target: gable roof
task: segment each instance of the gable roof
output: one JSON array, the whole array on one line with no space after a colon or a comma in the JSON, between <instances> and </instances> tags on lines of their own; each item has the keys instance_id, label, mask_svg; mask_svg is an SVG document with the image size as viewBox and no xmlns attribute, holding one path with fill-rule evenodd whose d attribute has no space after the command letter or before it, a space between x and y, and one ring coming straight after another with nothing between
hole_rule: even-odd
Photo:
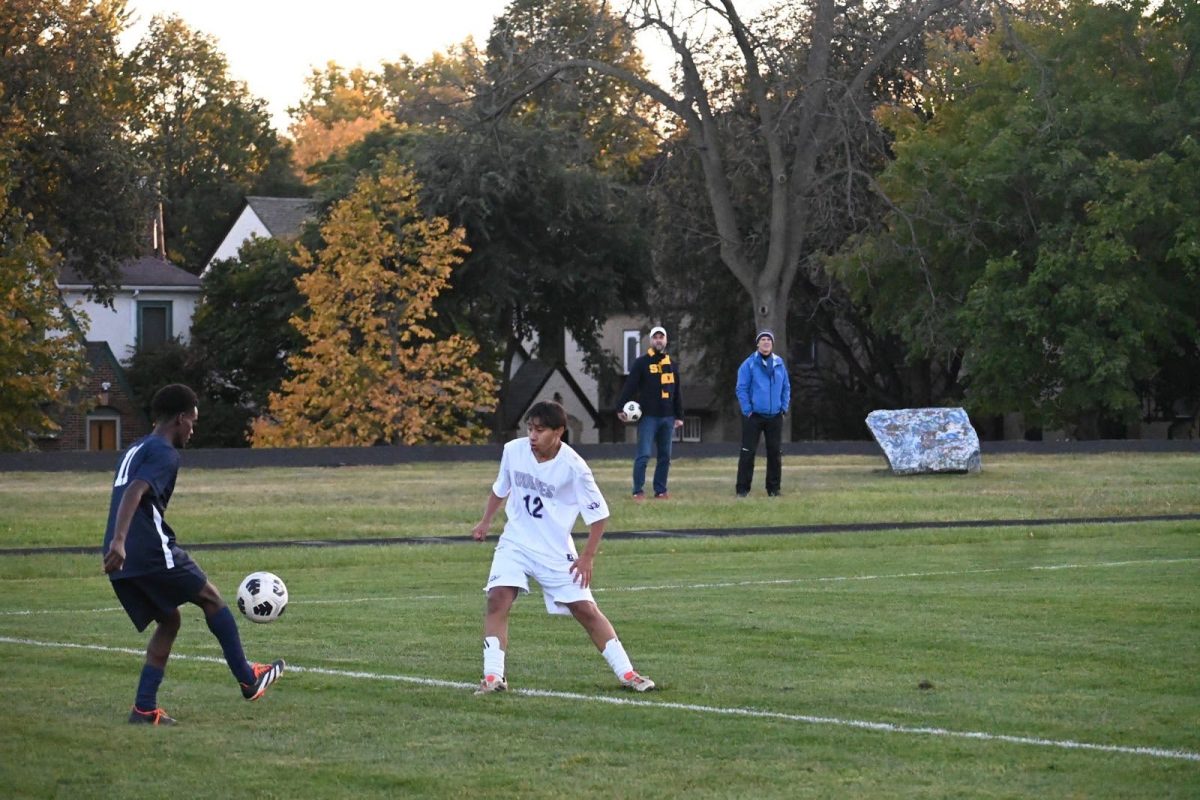
<instances>
[{"instance_id":1,"label":"gable roof","mask_svg":"<svg viewBox=\"0 0 1200 800\"><path fill-rule=\"evenodd\" d=\"M540 393L547 382L554 373L558 372L591 417L594 424L599 424L597 412L579 385L561 363L551 363L534 358L525 362L511 378L499 412L505 430L519 426L522 417Z\"/></svg>"},{"instance_id":2,"label":"gable roof","mask_svg":"<svg viewBox=\"0 0 1200 800\"><path fill-rule=\"evenodd\" d=\"M167 287L199 290L201 281L199 277L169 262L152 255L148 255L126 260L119 265L116 285L125 288ZM92 282L80 275L73 264L64 264L59 271L58 282L60 286L83 287L92 287Z\"/></svg>"},{"instance_id":3,"label":"gable roof","mask_svg":"<svg viewBox=\"0 0 1200 800\"><path fill-rule=\"evenodd\" d=\"M246 203L252 210L273 237L279 239L294 238L299 235L304 223L316 217L316 208L310 198L296 198L253 196L246 196Z\"/></svg>"}]
</instances>

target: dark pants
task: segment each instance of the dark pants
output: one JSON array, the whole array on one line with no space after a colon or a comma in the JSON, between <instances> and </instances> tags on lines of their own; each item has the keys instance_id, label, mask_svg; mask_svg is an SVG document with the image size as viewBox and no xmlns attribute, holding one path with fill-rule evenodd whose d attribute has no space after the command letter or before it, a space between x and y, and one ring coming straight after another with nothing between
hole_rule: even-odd
<instances>
[{"instance_id":1,"label":"dark pants","mask_svg":"<svg viewBox=\"0 0 1200 800\"><path fill-rule=\"evenodd\" d=\"M746 494L750 491L753 476L756 453L760 434L765 434L767 471L766 476L766 490L769 495L779 494L781 482L781 442L783 419L781 414L768 417L755 414L742 418L742 441L737 474L736 491L739 495Z\"/></svg>"}]
</instances>

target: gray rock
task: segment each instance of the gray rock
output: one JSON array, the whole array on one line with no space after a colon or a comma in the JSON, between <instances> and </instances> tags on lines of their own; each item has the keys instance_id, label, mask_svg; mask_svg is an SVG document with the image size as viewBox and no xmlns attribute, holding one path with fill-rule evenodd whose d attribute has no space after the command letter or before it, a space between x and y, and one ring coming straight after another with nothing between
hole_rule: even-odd
<instances>
[{"instance_id":1,"label":"gray rock","mask_svg":"<svg viewBox=\"0 0 1200 800\"><path fill-rule=\"evenodd\" d=\"M874 437L883 450L893 472L900 475L931 473L972 473L981 471L980 441L963 408L920 408L916 409L876 410L867 415L866 422Z\"/></svg>"}]
</instances>

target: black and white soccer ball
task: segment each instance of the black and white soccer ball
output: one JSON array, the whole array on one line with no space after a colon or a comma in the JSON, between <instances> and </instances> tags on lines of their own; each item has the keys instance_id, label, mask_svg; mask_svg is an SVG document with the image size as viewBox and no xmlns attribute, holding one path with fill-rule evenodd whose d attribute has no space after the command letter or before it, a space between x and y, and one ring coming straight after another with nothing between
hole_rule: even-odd
<instances>
[{"instance_id":1,"label":"black and white soccer ball","mask_svg":"<svg viewBox=\"0 0 1200 800\"><path fill-rule=\"evenodd\" d=\"M637 422L642 416L642 410L639 403L634 400L630 400L622 406L622 410L629 422Z\"/></svg>"},{"instance_id":2,"label":"black and white soccer ball","mask_svg":"<svg viewBox=\"0 0 1200 800\"><path fill-rule=\"evenodd\" d=\"M279 618L286 608L289 598L288 591L282 579L270 572L261 571L248 574L241 583L237 592L237 607L251 621L257 623L269 623Z\"/></svg>"}]
</instances>

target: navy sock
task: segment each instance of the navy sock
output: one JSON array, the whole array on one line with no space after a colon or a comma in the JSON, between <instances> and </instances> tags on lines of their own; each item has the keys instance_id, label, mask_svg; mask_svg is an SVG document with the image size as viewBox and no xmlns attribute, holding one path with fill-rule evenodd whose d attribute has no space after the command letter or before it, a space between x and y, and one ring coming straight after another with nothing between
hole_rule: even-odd
<instances>
[{"instance_id":1,"label":"navy sock","mask_svg":"<svg viewBox=\"0 0 1200 800\"><path fill-rule=\"evenodd\" d=\"M154 667L149 664L144 664L139 681L135 702L135 706L142 711L154 711L157 707L157 691L164 677L164 670Z\"/></svg>"},{"instance_id":2,"label":"navy sock","mask_svg":"<svg viewBox=\"0 0 1200 800\"><path fill-rule=\"evenodd\" d=\"M233 675L240 683L249 684L254 681L253 671L245 656L236 622L227 605L214 615L206 618L207 625L221 645L225 659Z\"/></svg>"}]
</instances>

